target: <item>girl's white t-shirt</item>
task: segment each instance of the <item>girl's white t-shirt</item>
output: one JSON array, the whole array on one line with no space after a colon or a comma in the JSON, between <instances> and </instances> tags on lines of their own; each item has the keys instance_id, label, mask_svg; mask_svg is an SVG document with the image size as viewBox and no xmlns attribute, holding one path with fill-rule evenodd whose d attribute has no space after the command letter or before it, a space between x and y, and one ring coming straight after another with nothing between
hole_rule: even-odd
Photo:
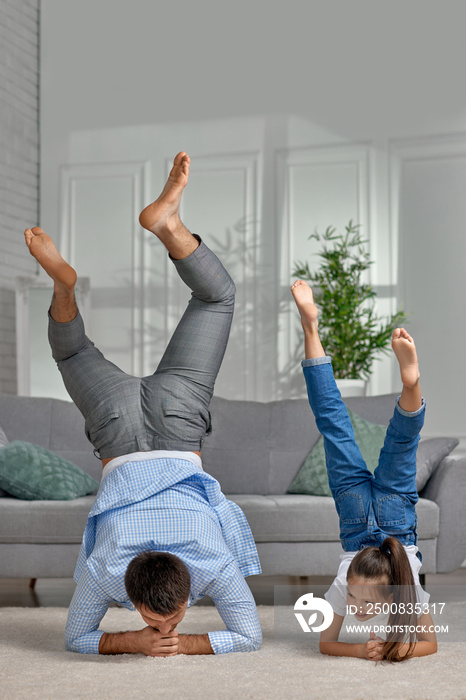
<instances>
[{"instance_id":1,"label":"girl's white t-shirt","mask_svg":"<svg viewBox=\"0 0 466 700\"><path fill-rule=\"evenodd\" d=\"M357 551L345 552L340 555L340 563L337 575L328 591L325 594L325 598L332 606L334 613L339 615L345 617L347 613L347 573L349 566ZM404 546L404 548L410 563L416 588L417 599L421 606L422 611L426 611L422 608L428 603L430 596L422 587L419 580L419 571L421 567L421 562L416 555L418 551L418 547L414 545ZM363 623L365 624L376 623L381 625L382 617L388 618L388 615L380 614ZM353 615L350 616L354 618L356 624L361 624Z\"/></svg>"}]
</instances>

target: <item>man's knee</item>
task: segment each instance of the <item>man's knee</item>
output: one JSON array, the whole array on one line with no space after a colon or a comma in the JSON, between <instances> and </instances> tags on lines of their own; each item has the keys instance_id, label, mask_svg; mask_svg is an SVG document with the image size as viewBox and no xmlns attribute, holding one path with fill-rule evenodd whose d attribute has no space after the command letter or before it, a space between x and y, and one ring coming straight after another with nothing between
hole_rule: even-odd
<instances>
[{"instance_id":1,"label":"man's knee","mask_svg":"<svg viewBox=\"0 0 466 700\"><path fill-rule=\"evenodd\" d=\"M61 323L54 320L49 313L49 321L48 336L53 358L57 363L66 360L90 347L94 345L85 334L83 321L79 314L73 321L66 323Z\"/></svg>"},{"instance_id":2,"label":"man's knee","mask_svg":"<svg viewBox=\"0 0 466 700\"><path fill-rule=\"evenodd\" d=\"M192 296L205 303L212 303L221 304L225 306L234 306L236 291L236 287L231 277L227 276L223 281L223 283L216 285L214 289L206 289L200 294L198 293Z\"/></svg>"},{"instance_id":3,"label":"man's knee","mask_svg":"<svg viewBox=\"0 0 466 700\"><path fill-rule=\"evenodd\" d=\"M229 304L234 305L236 292L236 285L229 276L225 286L217 300L225 304Z\"/></svg>"}]
</instances>

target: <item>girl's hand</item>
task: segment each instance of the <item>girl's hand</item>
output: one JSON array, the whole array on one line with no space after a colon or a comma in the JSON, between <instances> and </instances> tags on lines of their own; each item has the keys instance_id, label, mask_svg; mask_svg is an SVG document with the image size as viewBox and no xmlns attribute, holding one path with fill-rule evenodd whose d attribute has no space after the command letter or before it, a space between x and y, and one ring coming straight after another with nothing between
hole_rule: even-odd
<instances>
[{"instance_id":1,"label":"girl's hand","mask_svg":"<svg viewBox=\"0 0 466 700\"><path fill-rule=\"evenodd\" d=\"M383 660L383 649L385 642L384 640L376 636L374 632L370 632L370 638L365 644L363 648L364 650L365 658L374 661L379 661Z\"/></svg>"}]
</instances>

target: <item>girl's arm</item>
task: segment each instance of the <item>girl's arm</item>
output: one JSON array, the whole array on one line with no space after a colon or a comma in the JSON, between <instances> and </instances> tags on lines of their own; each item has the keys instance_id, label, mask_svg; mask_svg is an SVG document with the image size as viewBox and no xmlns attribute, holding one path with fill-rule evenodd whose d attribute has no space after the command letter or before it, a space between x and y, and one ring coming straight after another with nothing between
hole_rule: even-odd
<instances>
[{"instance_id":1,"label":"girl's arm","mask_svg":"<svg viewBox=\"0 0 466 700\"><path fill-rule=\"evenodd\" d=\"M434 629L434 624L430 613L423 613L418 619L417 626L422 629L417 634L418 641L414 644L414 648L410 657L418 657L433 654L437 652L437 641ZM400 654L407 653L409 644L404 644L400 646ZM422 630L423 627L425 631Z\"/></svg>"},{"instance_id":2,"label":"girl's arm","mask_svg":"<svg viewBox=\"0 0 466 700\"><path fill-rule=\"evenodd\" d=\"M383 640L374 637L375 635L365 643L353 643L339 642L338 639L344 617L334 613L334 618L332 623L329 628L321 632L319 648L321 653L329 655L342 656L348 656L373 660L381 660L381 650L384 644Z\"/></svg>"},{"instance_id":3,"label":"girl's arm","mask_svg":"<svg viewBox=\"0 0 466 700\"><path fill-rule=\"evenodd\" d=\"M371 638L365 643L355 644L337 641L344 617L335 614L334 619L329 628L321 633L319 649L322 654L341 656L349 656L376 661L383 661L383 649L385 642L371 633ZM425 628L417 634L418 641L414 645L410 658L434 654L437 650L437 642L435 633L433 629L433 621L430 614L423 614L418 619L418 628ZM402 644L400 648L400 655L408 653L409 644Z\"/></svg>"}]
</instances>

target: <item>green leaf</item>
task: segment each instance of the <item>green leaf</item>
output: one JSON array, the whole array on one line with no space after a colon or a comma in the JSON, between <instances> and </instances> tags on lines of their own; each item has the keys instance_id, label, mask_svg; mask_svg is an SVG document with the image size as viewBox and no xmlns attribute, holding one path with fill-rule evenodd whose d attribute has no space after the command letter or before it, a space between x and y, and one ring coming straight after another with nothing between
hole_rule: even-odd
<instances>
[{"instance_id":1,"label":"green leaf","mask_svg":"<svg viewBox=\"0 0 466 700\"><path fill-rule=\"evenodd\" d=\"M377 356L388 351L393 330L408 317L400 310L388 317L380 317L375 313L376 293L367 281L367 272L373 263L366 248L368 240L361 237L360 224L354 224L351 219L342 235L338 233L336 228L329 226L321 236L317 231L308 237L322 242L322 249L317 253L320 263L317 269L311 273L308 262L297 262L293 275L306 279L313 283L315 300L320 310L320 329L323 346L332 357L335 373L338 377L366 378L371 374L373 363Z\"/></svg>"}]
</instances>

